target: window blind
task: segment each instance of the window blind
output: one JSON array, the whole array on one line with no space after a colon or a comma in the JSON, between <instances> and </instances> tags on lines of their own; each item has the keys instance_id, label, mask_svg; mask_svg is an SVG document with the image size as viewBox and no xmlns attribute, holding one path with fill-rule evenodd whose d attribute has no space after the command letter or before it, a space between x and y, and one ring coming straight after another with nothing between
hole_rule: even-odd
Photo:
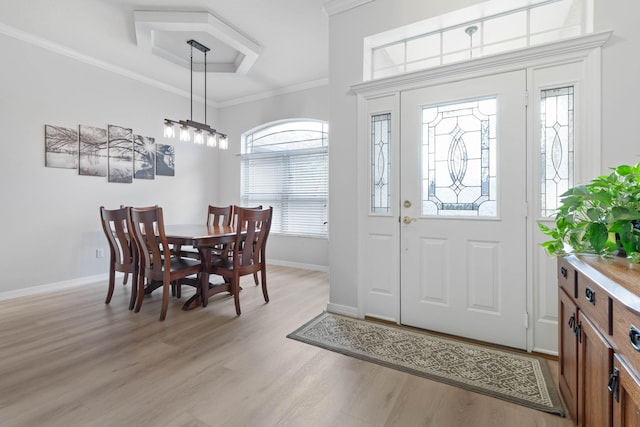
<instances>
[{"instance_id":1,"label":"window blind","mask_svg":"<svg viewBox=\"0 0 640 427\"><path fill-rule=\"evenodd\" d=\"M278 150L269 151L263 143L259 152L241 154L241 203L245 206L268 205L274 207L271 232L280 234L322 237L327 237L328 164L328 151L325 138L316 148L282 149L282 133L279 133ZM288 144L289 148L297 144ZM291 136L295 138L295 131Z\"/></svg>"}]
</instances>

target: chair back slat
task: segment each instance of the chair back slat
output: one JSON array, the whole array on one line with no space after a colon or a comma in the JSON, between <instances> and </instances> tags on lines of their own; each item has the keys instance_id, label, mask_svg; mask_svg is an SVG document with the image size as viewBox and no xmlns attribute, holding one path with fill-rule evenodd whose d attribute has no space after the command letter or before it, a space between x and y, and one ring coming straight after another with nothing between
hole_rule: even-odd
<instances>
[{"instance_id":1,"label":"chair back slat","mask_svg":"<svg viewBox=\"0 0 640 427\"><path fill-rule=\"evenodd\" d=\"M234 255L233 257L234 267L244 267L264 261L264 253L268 234L270 230L272 213L272 208L260 210L253 208L238 208L236 241L234 245ZM242 232L247 232L244 236Z\"/></svg>"},{"instance_id":2,"label":"chair back slat","mask_svg":"<svg viewBox=\"0 0 640 427\"><path fill-rule=\"evenodd\" d=\"M160 207L150 209L146 208L141 209L133 208L130 209L131 220L134 237L139 247L141 262L147 272L153 272L160 274L163 270L163 253L169 254L170 250L165 233L162 208ZM168 262L169 257L164 260Z\"/></svg>"},{"instance_id":3,"label":"chair back slat","mask_svg":"<svg viewBox=\"0 0 640 427\"><path fill-rule=\"evenodd\" d=\"M228 226L232 224L233 207L232 205L221 207L209 205L206 224L209 225L213 225Z\"/></svg>"},{"instance_id":4,"label":"chair back slat","mask_svg":"<svg viewBox=\"0 0 640 427\"><path fill-rule=\"evenodd\" d=\"M102 207L100 209L102 221L102 226L106 237L108 241L112 259L118 266L131 264L133 257L130 238L127 231L127 212L125 208L109 210Z\"/></svg>"}]
</instances>

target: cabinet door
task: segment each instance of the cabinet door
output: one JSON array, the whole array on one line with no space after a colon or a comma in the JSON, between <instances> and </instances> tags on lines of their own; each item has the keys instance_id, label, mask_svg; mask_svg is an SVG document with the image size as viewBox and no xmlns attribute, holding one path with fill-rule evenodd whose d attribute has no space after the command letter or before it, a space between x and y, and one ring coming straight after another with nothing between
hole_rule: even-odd
<instances>
[{"instance_id":1,"label":"cabinet door","mask_svg":"<svg viewBox=\"0 0 640 427\"><path fill-rule=\"evenodd\" d=\"M617 374L617 389L613 386L613 423L614 427L633 427L640 426L640 381L634 374L630 372L625 363L620 359L618 355L615 355L614 364L614 370Z\"/></svg>"},{"instance_id":2,"label":"cabinet door","mask_svg":"<svg viewBox=\"0 0 640 427\"><path fill-rule=\"evenodd\" d=\"M577 358L578 344L575 332L578 321L578 316L577 307L572 298L567 295L562 288L559 288L558 328L559 344L559 388L567 407L568 412L573 420L577 421L578 362Z\"/></svg>"},{"instance_id":3,"label":"cabinet door","mask_svg":"<svg viewBox=\"0 0 640 427\"><path fill-rule=\"evenodd\" d=\"M579 310L578 317L578 365L579 369L578 376L578 427L608 427L612 425L612 399L608 389L609 378L612 371L612 364L613 352L611 347L594 326L590 320Z\"/></svg>"}]
</instances>

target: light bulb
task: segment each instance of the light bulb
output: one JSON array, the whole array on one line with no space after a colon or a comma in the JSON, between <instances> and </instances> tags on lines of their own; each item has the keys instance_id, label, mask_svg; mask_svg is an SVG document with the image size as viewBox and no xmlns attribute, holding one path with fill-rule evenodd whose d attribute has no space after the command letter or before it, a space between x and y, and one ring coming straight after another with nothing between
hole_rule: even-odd
<instances>
[{"instance_id":1,"label":"light bulb","mask_svg":"<svg viewBox=\"0 0 640 427\"><path fill-rule=\"evenodd\" d=\"M207 146L212 147L216 147L217 143L217 140L215 135L211 133L208 133L207 136Z\"/></svg>"},{"instance_id":2,"label":"light bulb","mask_svg":"<svg viewBox=\"0 0 640 427\"><path fill-rule=\"evenodd\" d=\"M200 145L204 143L202 130L198 129L194 131L194 143Z\"/></svg>"},{"instance_id":3,"label":"light bulb","mask_svg":"<svg viewBox=\"0 0 640 427\"><path fill-rule=\"evenodd\" d=\"M227 150L228 148L228 139L226 135L221 135L219 141L219 149L222 150Z\"/></svg>"},{"instance_id":4,"label":"light bulb","mask_svg":"<svg viewBox=\"0 0 640 427\"><path fill-rule=\"evenodd\" d=\"M174 127L172 123L168 121L165 122L164 133L164 137L167 138L174 138L175 136L175 131Z\"/></svg>"},{"instance_id":5,"label":"light bulb","mask_svg":"<svg viewBox=\"0 0 640 427\"><path fill-rule=\"evenodd\" d=\"M190 141L190 134L189 130L187 126L184 125L180 127L180 141L186 142Z\"/></svg>"}]
</instances>

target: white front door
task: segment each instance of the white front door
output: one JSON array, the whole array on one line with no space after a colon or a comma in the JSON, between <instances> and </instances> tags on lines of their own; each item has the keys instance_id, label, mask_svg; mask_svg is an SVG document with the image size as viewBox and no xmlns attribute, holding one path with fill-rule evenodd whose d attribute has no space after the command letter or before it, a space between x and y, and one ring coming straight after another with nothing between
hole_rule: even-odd
<instances>
[{"instance_id":1,"label":"white front door","mask_svg":"<svg viewBox=\"0 0 640 427\"><path fill-rule=\"evenodd\" d=\"M522 349L527 347L526 320L526 247L526 193L526 72L522 70L402 92L401 96L400 241L400 323Z\"/></svg>"}]
</instances>

